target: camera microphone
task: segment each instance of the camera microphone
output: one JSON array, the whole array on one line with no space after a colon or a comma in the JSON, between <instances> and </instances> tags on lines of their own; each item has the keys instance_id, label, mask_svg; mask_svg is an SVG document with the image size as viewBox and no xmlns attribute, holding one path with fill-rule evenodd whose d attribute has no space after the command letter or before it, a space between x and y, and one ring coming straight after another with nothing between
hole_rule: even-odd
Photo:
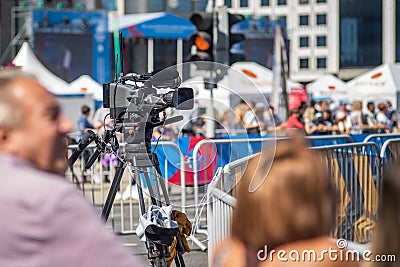
<instances>
[{"instance_id":1,"label":"camera microphone","mask_svg":"<svg viewBox=\"0 0 400 267\"><path fill-rule=\"evenodd\" d=\"M89 130L88 130L82 137L78 144L78 147L73 151L72 155L68 158L67 163L68 166L72 166L84 150L97 136L93 131Z\"/></svg>"},{"instance_id":2,"label":"camera microphone","mask_svg":"<svg viewBox=\"0 0 400 267\"><path fill-rule=\"evenodd\" d=\"M179 72L176 70L170 69L167 69L160 71L161 70L153 71L154 73L152 77L151 78L152 82L162 82L164 81L177 79L179 76Z\"/></svg>"},{"instance_id":3,"label":"camera microphone","mask_svg":"<svg viewBox=\"0 0 400 267\"><path fill-rule=\"evenodd\" d=\"M177 79L179 76L179 72L175 70L169 69L163 70L159 69L151 72L146 73L142 74L132 74L124 76L123 75L120 79L123 81L135 81L142 82L146 81L150 79L152 83L156 86L157 83L163 83L163 82Z\"/></svg>"},{"instance_id":4,"label":"camera microphone","mask_svg":"<svg viewBox=\"0 0 400 267\"><path fill-rule=\"evenodd\" d=\"M120 77L121 80L126 81L144 81L149 79L154 75L161 71L161 69L156 69L158 70L154 70L154 71L141 74L131 74Z\"/></svg>"}]
</instances>

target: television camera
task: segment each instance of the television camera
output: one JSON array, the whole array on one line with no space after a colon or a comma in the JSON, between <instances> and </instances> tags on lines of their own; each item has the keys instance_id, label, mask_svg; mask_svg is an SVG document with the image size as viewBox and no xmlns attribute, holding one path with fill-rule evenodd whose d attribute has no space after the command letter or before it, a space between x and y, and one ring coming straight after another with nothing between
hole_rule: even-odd
<instances>
[{"instance_id":1,"label":"television camera","mask_svg":"<svg viewBox=\"0 0 400 267\"><path fill-rule=\"evenodd\" d=\"M103 86L103 106L110 109L110 117L123 127L123 133L125 141L129 144L136 144L145 143L149 148L153 129L158 126L176 122L183 119L181 116L169 119L160 120L160 113L171 107L180 110L189 110L193 108L193 88L180 87L181 81L178 71L171 69L166 69L161 71L155 71L143 74L122 76L117 82L105 84Z\"/></svg>"},{"instance_id":2,"label":"television camera","mask_svg":"<svg viewBox=\"0 0 400 267\"><path fill-rule=\"evenodd\" d=\"M105 151L105 143L110 142L115 153L118 147L118 142L114 132L121 131L126 142L125 153L119 159L114 178L102 212L103 219L107 220L126 164L129 163L133 166L134 178L138 186L139 199L141 214L146 214L141 183L141 176L145 177L151 197L152 204L161 208L161 195L159 191L159 185L165 200L165 204L169 206L170 202L159 165L157 155L151 152L151 137L155 127L172 123L182 120L184 116L178 116L166 119L166 108L174 108L180 110L189 110L193 108L194 103L193 88L180 87L181 79L178 72L172 69L165 70L136 75L132 74L123 76L115 82L103 85L103 106L110 109L110 116L114 121L114 129L107 131L102 146L98 145L98 150ZM178 253L175 259L177 266L185 266L182 256L183 248L181 237L176 229L169 229L154 225L144 231L151 240L145 243L148 251L148 257L152 264L166 266L166 257L171 253L167 250L175 236L178 241ZM152 169L154 186L151 185L148 168ZM168 242L160 242L160 240L168 240ZM164 113L161 119L160 113Z\"/></svg>"},{"instance_id":3,"label":"television camera","mask_svg":"<svg viewBox=\"0 0 400 267\"><path fill-rule=\"evenodd\" d=\"M152 206L162 207L160 189L165 199L165 204L169 207L170 201L159 165L157 155L151 152L151 137L155 127L183 120L183 115L170 118L166 118L166 108L174 108L180 110L189 110L194 107L193 88L179 87L182 81L177 70L168 69L136 75L132 74L120 77L116 82L103 84L103 106L110 109L110 116L114 121L114 128L106 131L103 140L92 131L88 131L81 139L76 149L68 160L68 165L72 166L82 152L92 141L96 142L96 150L85 165L85 169L89 169L95 163L102 152L111 152L117 155L119 147L115 132L121 132L126 142L124 153L119 153L115 174L101 216L106 222L110 213L125 168L128 163L133 167L133 175L138 187L140 209L142 215L146 214L145 206L141 184L141 177L145 177L151 197ZM150 239L146 244L149 259L152 264L166 266L166 257L171 253L167 250L174 237L177 239L178 252L175 261L180 266L185 266L182 256L184 250L178 228L168 229L155 224L144 230ZM160 112L164 112L164 117L160 118ZM149 172L153 174L150 178ZM153 183L149 180L153 178Z\"/></svg>"}]
</instances>

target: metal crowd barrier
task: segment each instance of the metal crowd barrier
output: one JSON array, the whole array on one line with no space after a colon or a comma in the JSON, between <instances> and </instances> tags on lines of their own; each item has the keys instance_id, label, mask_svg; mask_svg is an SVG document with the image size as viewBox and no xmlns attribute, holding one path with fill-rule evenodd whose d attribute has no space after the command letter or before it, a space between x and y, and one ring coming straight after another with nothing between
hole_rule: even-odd
<instances>
[{"instance_id":1,"label":"metal crowd barrier","mask_svg":"<svg viewBox=\"0 0 400 267\"><path fill-rule=\"evenodd\" d=\"M236 193L234 189L237 181L241 178L247 166L248 161L258 154L253 154L253 155L231 162L223 167L219 167L213 179L208 187L207 194L207 230L209 234L208 237L208 262L211 263L213 258L213 252L218 243L229 236L231 231L231 220L233 212L233 209L236 203L235 193Z\"/></svg>"},{"instance_id":2,"label":"metal crowd barrier","mask_svg":"<svg viewBox=\"0 0 400 267\"><path fill-rule=\"evenodd\" d=\"M202 140L196 144L193 150L193 159L194 187L193 189L194 193L194 206L196 222L199 222L194 225L194 233L204 234L208 234L207 230L205 230L207 223L207 217L202 217L200 212L205 204L200 203L199 188L199 184L200 184L206 187L210 181L212 177L208 177L208 172L203 170L211 167L213 175L217 168L226 165L217 159L218 151L223 152L229 156L229 162L239 159L243 157L250 156L269 144L274 143L278 140L288 139L286 137L278 138L262 138L240 139L232 139ZM198 177L201 172L204 177ZM204 156L206 150L208 157Z\"/></svg>"},{"instance_id":3,"label":"metal crowd barrier","mask_svg":"<svg viewBox=\"0 0 400 267\"><path fill-rule=\"evenodd\" d=\"M377 217L378 202L382 175L382 163L378 147L375 143L354 143L352 144L336 145L312 148L319 151L322 155L322 164L325 164L333 183L338 191L338 200L336 225L332 236L336 238L341 238L359 243L365 243L370 241L371 235L374 228Z\"/></svg>"},{"instance_id":4,"label":"metal crowd barrier","mask_svg":"<svg viewBox=\"0 0 400 267\"><path fill-rule=\"evenodd\" d=\"M72 180L75 186L79 186L83 193L92 204L100 211L104 204L111 185L111 183L105 183L104 179L107 174L109 180L112 181L114 174L114 168L112 165L112 159L110 159L110 165L108 169L104 168L103 163L105 155L103 154L100 156L99 161L94 164L91 169L84 171L84 153L79 160L66 173L66 178ZM125 170L120 186L119 193L120 198L115 200L110 215L110 221L114 231L123 234L131 234L135 232L139 217L138 199L132 198L136 192L130 193L132 187L131 182L132 178L129 166ZM186 190L185 166L185 161L184 157L176 143L168 141L163 141L158 143L158 147L162 147L166 156L164 160L164 173L168 174L169 164L171 160L168 156L168 149L172 149L174 156L179 153L179 162L174 162L180 166L175 166L180 170L181 184L182 188L179 188L180 196L177 200L171 197L171 204L182 209L183 212L186 212ZM85 184L82 180L83 175L90 179L90 189L87 191ZM90 156L94 151L95 145L90 144L86 150ZM77 146L77 145L70 145L68 148L68 157ZM120 143L120 151L123 153L126 143ZM124 191L128 192L128 198L123 198ZM169 185L169 191L173 190L173 186ZM156 142L152 142L152 147L156 146ZM168 186L167 177L164 177ZM99 180L93 179L97 176Z\"/></svg>"},{"instance_id":5,"label":"metal crowd barrier","mask_svg":"<svg viewBox=\"0 0 400 267\"><path fill-rule=\"evenodd\" d=\"M243 157L249 156L259 151L263 148L280 140L285 140L290 137L263 137L261 138L226 139L207 140L203 140L196 144L193 150L194 195L194 205L196 222L197 222L194 228L196 233L204 234L208 234L207 230L202 229L207 225L207 218L202 216L200 212L203 206L199 200L204 198L199 193L199 185L207 186L212 176L208 176L209 172L204 170L208 168L212 168L212 174L213 176L218 167L225 165L217 156L228 155L229 163ZM354 142L353 138L348 135L321 135L319 136L309 136L305 137L310 146L321 146L329 144L335 144L350 143ZM204 156L205 153L209 156Z\"/></svg>"},{"instance_id":6,"label":"metal crowd barrier","mask_svg":"<svg viewBox=\"0 0 400 267\"><path fill-rule=\"evenodd\" d=\"M318 151L321 156L321 163L325 165L338 192L337 214L336 223L332 236L334 238L341 238L359 243L365 243L370 241L371 235L377 216L378 201L382 176L382 163L378 147L375 143L354 143L348 144L334 145L310 148ZM215 176L209 186L207 192L208 205L207 209L208 225L208 236L209 240L208 244L209 262L212 262L213 251L218 243L225 238L229 236L230 232L232 212L236 202L235 193L235 188L231 186L236 184L238 177L241 177L247 165L248 157L242 160L238 160L219 168ZM400 139L398 140L391 140L392 144L400 145Z\"/></svg>"},{"instance_id":7,"label":"metal crowd barrier","mask_svg":"<svg viewBox=\"0 0 400 267\"><path fill-rule=\"evenodd\" d=\"M388 140L393 139L400 138L400 133L391 133L387 134L371 134L364 138L363 143L371 142L375 143L378 147L380 149L381 149L384 143Z\"/></svg>"},{"instance_id":8,"label":"metal crowd barrier","mask_svg":"<svg viewBox=\"0 0 400 267\"><path fill-rule=\"evenodd\" d=\"M392 139L386 140L382 146L380 154L381 159L383 159L383 165L385 168L393 162L396 161L400 160L400 138L395 138L397 139Z\"/></svg>"},{"instance_id":9,"label":"metal crowd barrier","mask_svg":"<svg viewBox=\"0 0 400 267\"><path fill-rule=\"evenodd\" d=\"M339 144L354 143L354 139L349 135L313 135L309 136L306 136L305 139L308 140L309 146L312 147L320 146L333 145Z\"/></svg>"}]
</instances>

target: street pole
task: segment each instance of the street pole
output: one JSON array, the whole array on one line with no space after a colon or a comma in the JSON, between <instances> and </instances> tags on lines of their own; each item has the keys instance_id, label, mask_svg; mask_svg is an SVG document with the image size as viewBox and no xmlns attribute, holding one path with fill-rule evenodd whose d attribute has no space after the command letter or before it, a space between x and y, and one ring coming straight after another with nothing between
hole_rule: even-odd
<instances>
[{"instance_id":1,"label":"street pole","mask_svg":"<svg viewBox=\"0 0 400 267\"><path fill-rule=\"evenodd\" d=\"M281 114L279 96L281 89L282 83L281 85L282 79L281 58L280 29L279 25L275 27L274 44L274 55L273 76L273 82L272 93L269 103L276 109L278 114L281 116Z\"/></svg>"},{"instance_id":2,"label":"street pole","mask_svg":"<svg viewBox=\"0 0 400 267\"><path fill-rule=\"evenodd\" d=\"M214 105L214 101L213 90L216 86L216 79L215 77L216 73L215 64L211 62L211 67L209 70L209 78L207 82L205 79L205 87L207 84L210 91L210 99L209 104L207 108L207 117L206 138L215 138L215 125L216 117ZM215 6L215 2L213 2L213 55L214 61L217 57L218 32L218 12Z\"/></svg>"}]
</instances>

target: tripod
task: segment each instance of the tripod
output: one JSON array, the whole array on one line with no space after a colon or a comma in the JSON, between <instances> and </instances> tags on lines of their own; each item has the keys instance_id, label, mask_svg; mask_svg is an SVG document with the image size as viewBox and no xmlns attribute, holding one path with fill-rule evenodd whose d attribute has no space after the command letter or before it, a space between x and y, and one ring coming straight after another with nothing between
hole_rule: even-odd
<instances>
[{"instance_id":1,"label":"tripod","mask_svg":"<svg viewBox=\"0 0 400 267\"><path fill-rule=\"evenodd\" d=\"M126 144L126 156L118 157L118 163L115 174L101 216L107 222L123 173L129 161L133 167L133 176L137 184L139 199L140 212L143 216L147 213L146 209L143 194L141 176L144 176L150 195L152 205L162 207L161 192L165 201L165 205L170 205L170 201L166 187L160 169L157 155L151 152L151 147L150 142L142 142L139 144ZM177 246L176 244L177 253L174 259L177 267L184 267L185 265L182 255L185 250L182 241L179 231L177 229L153 227L145 232L147 240L145 244L149 260L153 266L167 266L166 258L171 257L169 247L176 237Z\"/></svg>"}]
</instances>

